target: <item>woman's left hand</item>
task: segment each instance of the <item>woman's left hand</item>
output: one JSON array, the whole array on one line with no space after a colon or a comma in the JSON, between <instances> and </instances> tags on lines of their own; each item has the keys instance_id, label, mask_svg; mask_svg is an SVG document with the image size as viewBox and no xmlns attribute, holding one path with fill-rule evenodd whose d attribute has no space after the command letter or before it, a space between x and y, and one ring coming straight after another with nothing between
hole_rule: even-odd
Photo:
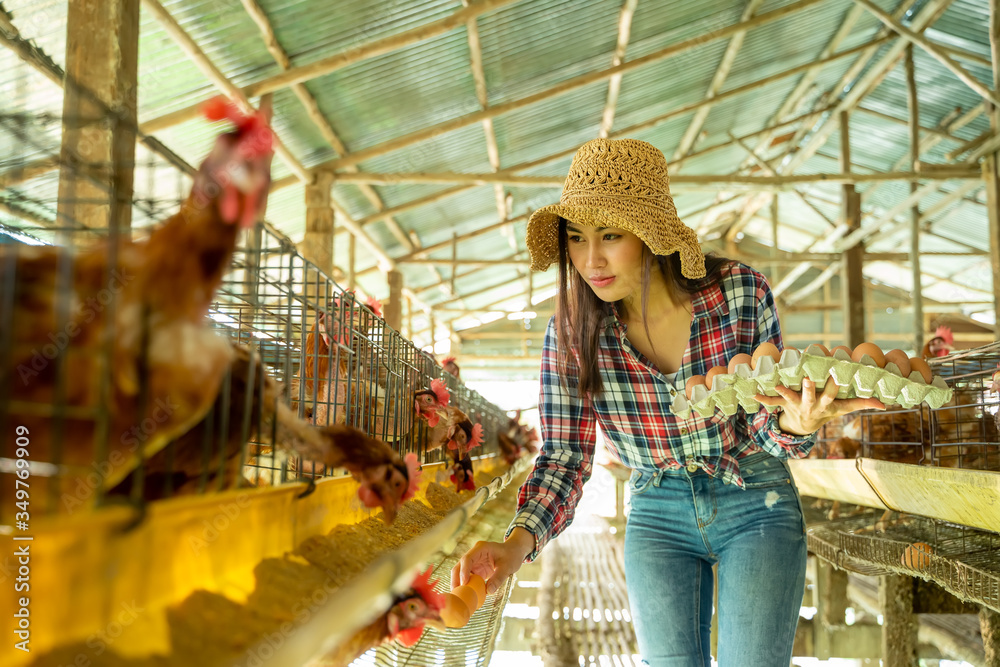
<instances>
[{"instance_id":1,"label":"woman's left hand","mask_svg":"<svg viewBox=\"0 0 1000 667\"><path fill-rule=\"evenodd\" d=\"M757 394L754 399L766 406L778 406L782 408L778 422L778 428L783 432L798 435L810 435L831 420L854 411L869 409L885 410L886 406L876 398L837 399L838 386L832 379L828 380L822 392L817 395L815 382L803 376L801 392L777 384L774 389L780 395L774 397Z\"/></svg>"}]
</instances>

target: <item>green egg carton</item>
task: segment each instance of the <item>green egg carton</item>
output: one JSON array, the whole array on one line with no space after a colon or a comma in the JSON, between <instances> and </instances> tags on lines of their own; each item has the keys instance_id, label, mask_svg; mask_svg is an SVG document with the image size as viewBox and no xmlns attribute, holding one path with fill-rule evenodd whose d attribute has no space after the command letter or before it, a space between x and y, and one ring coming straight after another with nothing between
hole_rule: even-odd
<instances>
[{"instance_id":1,"label":"green egg carton","mask_svg":"<svg viewBox=\"0 0 1000 667\"><path fill-rule=\"evenodd\" d=\"M694 412L707 419L720 410L726 418L734 415L739 407L751 414L758 411L761 404L752 397L759 394L777 396L774 386L780 384L798 392L801 388L803 378L807 377L816 383L817 392L823 391L828 381L838 385L838 399L875 397L888 406L895 405L908 409L923 402L936 410L952 399L952 391L940 376L935 376L929 385L918 371L914 371L904 378L896 364L888 363L883 369L867 354L855 363L843 350L838 350L829 357L816 345L806 348L804 354L792 349L784 349L778 362L766 356L760 358L754 370L747 363L736 366L733 373L714 376L712 388L699 385L694 388L691 400L679 391L671 405L671 413L685 420ZM765 406L769 412L775 409Z\"/></svg>"}]
</instances>

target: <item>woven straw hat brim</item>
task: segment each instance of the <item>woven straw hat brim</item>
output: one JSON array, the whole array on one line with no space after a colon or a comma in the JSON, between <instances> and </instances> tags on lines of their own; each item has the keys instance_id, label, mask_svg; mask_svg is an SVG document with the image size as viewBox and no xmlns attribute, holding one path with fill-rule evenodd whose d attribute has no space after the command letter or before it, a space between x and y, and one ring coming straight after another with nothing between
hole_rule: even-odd
<instances>
[{"instance_id":1,"label":"woven straw hat brim","mask_svg":"<svg viewBox=\"0 0 1000 667\"><path fill-rule=\"evenodd\" d=\"M609 207L555 204L540 208L531 215L526 229L526 242L531 258L531 271L544 271L552 264L558 261L558 221L561 217L578 224L594 227L608 227L628 231L639 237L654 254L666 256L676 252L680 254L682 275L694 279L706 276L704 260L696 234L678 221L673 228L674 234L665 234L667 217L660 211L649 209L649 218L645 224L639 225L634 221L634 215L625 215Z\"/></svg>"}]
</instances>

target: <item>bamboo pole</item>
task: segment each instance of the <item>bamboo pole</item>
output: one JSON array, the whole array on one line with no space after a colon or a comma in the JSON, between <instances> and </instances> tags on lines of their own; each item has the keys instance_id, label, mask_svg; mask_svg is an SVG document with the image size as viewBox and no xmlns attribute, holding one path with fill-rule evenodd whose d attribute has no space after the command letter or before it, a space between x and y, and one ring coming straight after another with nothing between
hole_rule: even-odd
<instances>
[{"instance_id":1,"label":"bamboo pole","mask_svg":"<svg viewBox=\"0 0 1000 667\"><path fill-rule=\"evenodd\" d=\"M989 226L993 297L994 301L994 333L1000 339L1000 210L1000 168L998 168L999 153L988 154L982 165L984 180L986 184L988 221ZM994 90L1000 88L1000 3L996 0L989 0L990 15L989 22L989 33L991 49ZM1000 108L993 106L990 110L990 124L994 135L1000 135Z\"/></svg>"},{"instance_id":2,"label":"bamboo pole","mask_svg":"<svg viewBox=\"0 0 1000 667\"><path fill-rule=\"evenodd\" d=\"M291 86L292 91L299 100L310 119L330 146L339 154L346 154L348 150L320 109L318 103L303 83L296 83ZM279 41L268 16L257 0L241 0L245 9L262 34L266 47L280 67L286 71L292 68L291 60ZM382 218L395 238L409 250L414 248L410 239L395 220L390 215ZM364 184L358 187L365 198L378 210L385 209L384 204L375 190L370 185Z\"/></svg>"},{"instance_id":3,"label":"bamboo pole","mask_svg":"<svg viewBox=\"0 0 1000 667\"><path fill-rule=\"evenodd\" d=\"M356 237L353 235L348 235L348 276L347 280L348 284L348 290L355 290L357 285L356 250Z\"/></svg>"},{"instance_id":4,"label":"bamboo pole","mask_svg":"<svg viewBox=\"0 0 1000 667\"><path fill-rule=\"evenodd\" d=\"M245 112L252 112L254 108L247 95L224 75L207 56L201 48L157 0L142 0L143 4L176 44L215 87L233 100L239 102ZM274 152L296 176L302 183L310 183L311 175L274 132L273 139Z\"/></svg>"},{"instance_id":5,"label":"bamboo pole","mask_svg":"<svg viewBox=\"0 0 1000 667\"><path fill-rule=\"evenodd\" d=\"M996 91L990 89L972 76L946 54L918 33L911 30L897 21L870 0L853 0L864 7L888 27L912 44L918 46L938 61L948 69L965 84L985 99L995 105L1000 104L1000 97L997 97Z\"/></svg>"},{"instance_id":6,"label":"bamboo pole","mask_svg":"<svg viewBox=\"0 0 1000 667\"><path fill-rule=\"evenodd\" d=\"M792 172L803 164L823 146L837 127L837 114L841 111L848 111L857 106L861 99L877 86L898 60L902 54L906 41L897 39L875 64L868 67L861 76L841 99L831 117L809 137L808 142L802 146L789 163L786 170ZM931 0L916 14L911 23L915 30L922 32L950 5L953 0ZM898 9L894 17L902 17ZM866 61L861 63L862 68L869 63Z\"/></svg>"},{"instance_id":7,"label":"bamboo pole","mask_svg":"<svg viewBox=\"0 0 1000 667\"><path fill-rule=\"evenodd\" d=\"M618 24L618 33L615 50L612 59L612 67L618 67L624 60L630 37L632 20L639 0L625 0L619 13ZM623 76L620 72L610 77L608 83L608 91L604 108L602 114L602 119L598 134L602 138L607 138L612 128Z\"/></svg>"},{"instance_id":8,"label":"bamboo pole","mask_svg":"<svg viewBox=\"0 0 1000 667\"><path fill-rule=\"evenodd\" d=\"M742 187L766 189L808 183L824 182L838 184L848 184L889 181L938 180L978 180L980 176L979 170L970 166L963 169L949 167L938 170L861 173L842 172L838 173L793 174L764 176L733 174L716 174L670 175L671 187L736 188ZM403 183L472 183L478 185L496 183L549 188L562 188L565 178L557 176L516 176L502 173L490 174L434 173L359 173L335 175L339 183L369 183L385 185Z\"/></svg>"},{"instance_id":9,"label":"bamboo pole","mask_svg":"<svg viewBox=\"0 0 1000 667\"><path fill-rule=\"evenodd\" d=\"M468 7L457 11L453 14L437 21L416 27L399 34L380 39L343 51L310 64L291 69L242 88L241 93L248 97L254 97L285 88L297 83L302 83L365 60L383 55L444 34L466 23L468 19L516 2L521 0L478 0ZM188 121L199 116L201 106L207 100L203 99L189 106L144 123L142 127L144 132L155 133Z\"/></svg>"},{"instance_id":10,"label":"bamboo pole","mask_svg":"<svg viewBox=\"0 0 1000 667\"><path fill-rule=\"evenodd\" d=\"M341 169L448 133L482 121L485 118L493 118L573 91L577 89L603 80L618 72L625 72L646 64L677 54L704 43L705 37L689 39L682 43L604 71L583 75L557 85L549 89L521 99L491 107L487 110L468 114L321 164L319 168ZM765 78L720 94L711 103L716 103L761 87L807 70L818 63L808 63ZM652 127L672 118L697 109L706 103L703 101L686 105L666 114L628 128L631 134ZM769 17L774 20L772 15L790 10L798 11L820 0L800 0L792 5L758 16L747 24ZM874 44L870 43L833 55L822 62L832 62L866 49ZM730 34L744 24L737 24L726 29L711 32L709 38L714 40ZM625 130L620 130L608 136L621 136ZM887 37L876 42L888 41Z\"/></svg>"},{"instance_id":11,"label":"bamboo pole","mask_svg":"<svg viewBox=\"0 0 1000 667\"><path fill-rule=\"evenodd\" d=\"M722 88L736 60L737 55L746 37L746 31L739 31L732 36L706 92L703 99L706 104L699 107L689 123L675 151L673 157L674 161L686 154L693 148L718 94ZM749 0L743 10L740 21L745 22L751 19L764 0Z\"/></svg>"}]
</instances>

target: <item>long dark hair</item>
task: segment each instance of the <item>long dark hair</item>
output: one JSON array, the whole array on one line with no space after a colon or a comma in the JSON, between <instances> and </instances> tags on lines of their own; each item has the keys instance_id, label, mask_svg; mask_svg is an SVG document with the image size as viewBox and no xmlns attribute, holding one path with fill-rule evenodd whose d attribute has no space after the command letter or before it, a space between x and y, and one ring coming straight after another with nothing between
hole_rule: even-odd
<instances>
[{"instance_id":1,"label":"long dark hair","mask_svg":"<svg viewBox=\"0 0 1000 667\"><path fill-rule=\"evenodd\" d=\"M612 305L601 300L572 265L568 251L567 219L560 218L558 234L559 248L559 276L556 312L556 325L559 355L561 359L577 358L579 369L577 395L582 397L588 394L597 395L604 390L598 364L598 347L604 319L613 312ZM699 279L690 279L683 276L678 253L673 253L667 256L655 255L644 244L641 305L643 320L648 322L647 311L649 288L654 266L663 274L671 300L678 302L686 295L695 294L722 281L734 261L710 253L705 259L706 276ZM614 304L621 307L621 301ZM646 323L647 338L649 333Z\"/></svg>"}]
</instances>

